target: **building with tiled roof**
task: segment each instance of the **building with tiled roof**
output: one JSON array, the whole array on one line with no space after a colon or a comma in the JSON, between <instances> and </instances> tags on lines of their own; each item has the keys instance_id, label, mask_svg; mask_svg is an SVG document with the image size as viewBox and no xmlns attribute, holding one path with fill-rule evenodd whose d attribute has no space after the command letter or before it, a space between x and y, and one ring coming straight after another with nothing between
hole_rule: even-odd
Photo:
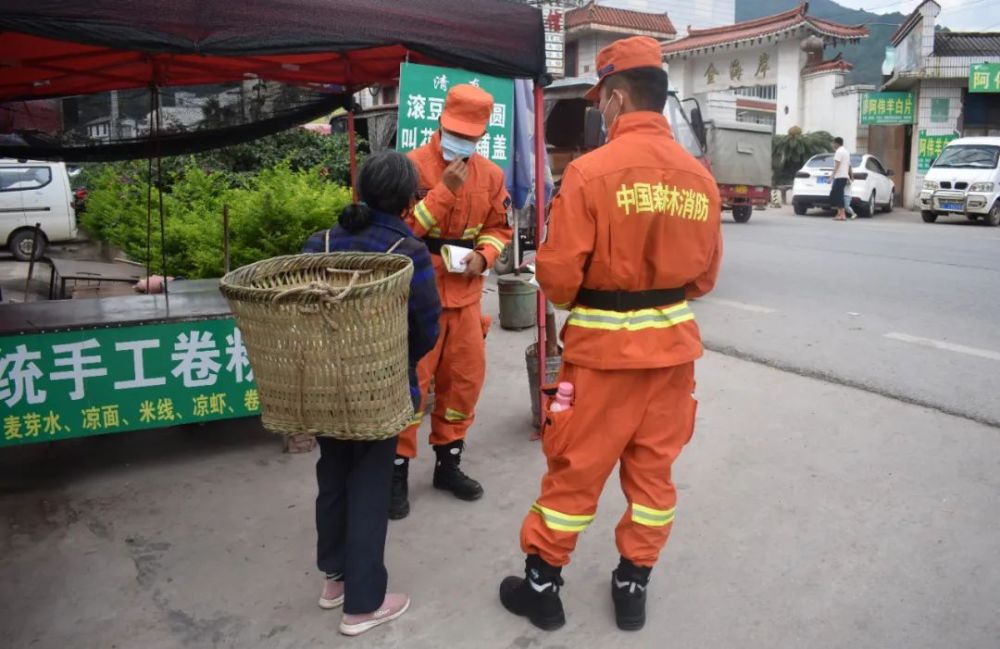
<instances>
[{"instance_id":1,"label":"building with tiled roof","mask_svg":"<svg viewBox=\"0 0 1000 649\"><path fill-rule=\"evenodd\" d=\"M567 77L595 75L594 61L599 50L614 41L632 36L648 36L661 41L669 41L676 37L676 28L667 14L644 12L600 5L592 0L588 4L568 11L565 16L565 73Z\"/></svg>"},{"instance_id":2,"label":"building with tiled roof","mask_svg":"<svg viewBox=\"0 0 1000 649\"><path fill-rule=\"evenodd\" d=\"M925 0L902 23L890 40L892 51L882 67L886 78L882 91L907 94L913 106L912 124L871 127L880 148L878 152L889 166L903 170L896 184L902 184L902 202L908 207L921 207L918 200L925 173L933 156L927 153L930 147L957 136L1000 136L1000 32L961 32L939 31L936 22L942 7L933 0ZM987 75L987 83L979 87L970 87L970 81L975 81L972 67L984 64L996 66L987 69L999 71L994 75Z\"/></svg>"},{"instance_id":3,"label":"building with tiled roof","mask_svg":"<svg viewBox=\"0 0 1000 649\"><path fill-rule=\"evenodd\" d=\"M857 92L844 92L847 71L852 68L839 53L824 59L823 50L867 37L868 29L860 25L846 25L808 15L809 5L805 2L794 8L774 15L711 28L687 27L686 34L663 44L663 52L672 85L682 97L698 99L707 117L719 120L770 124L781 134L794 125L809 130L835 131L854 147L859 140L856 123L858 99Z\"/></svg>"},{"instance_id":4,"label":"building with tiled roof","mask_svg":"<svg viewBox=\"0 0 1000 649\"><path fill-rule=\"evenodd\" d=\"M628 35L646 35L659 38L676 36L676 30L667 13L650 13L623 9L599 5L592 1L585 6L569 11L566 15L566 24L567 34L587 29L601 30Z\"/></svg>"},{"instance_id":5,"label":"building with tiled roof","mask_svg":"<svg viewBox=\"0 0 1000 649\"><path fill-rule=\"evenodd\" d=\"M804 2L797 7L778 14L709 29L698 29L688 26L686 36L666 44L663 49L666 56L670 57L699 54L703 52L737 48L743 46L777 41L799 36L817 35L832 42L855 42L868 36L868 29L862 25L846 25L808 15L808 2Z\"/></svg>"}]
</instances>

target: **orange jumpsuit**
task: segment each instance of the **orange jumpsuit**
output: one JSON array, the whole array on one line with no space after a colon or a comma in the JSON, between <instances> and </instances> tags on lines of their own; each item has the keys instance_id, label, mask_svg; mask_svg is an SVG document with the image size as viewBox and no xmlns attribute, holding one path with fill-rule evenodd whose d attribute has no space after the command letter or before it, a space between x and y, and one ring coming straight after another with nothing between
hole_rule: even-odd
<instances>
[{"instance_id":1,"label":"orange jumpsuit","mask_svg":"<svg viewBox=\"0 0 1000 649\"><path fill-rule=\"evenodd\" d=\"M443 309L440 319L440 333L436 346L417 366L421 395L421 405L410 426L401 433L396 453L412 459L417 453L416 433L424 415L427 394L432 378L435 384L435 398L430 439L431 445L445 445L464 438L475 417L475 407L485 379L485 329L481 314L482 277L470 278L447 271L439 255L431 255ZM503 172L497 165L477 154L468 159L468 176L457 194L453 194L441 181L448 163L441 156L440 133L436 133L429 143L407 154L418 170L421 191L426 193L406 220L417 236L432 239L464 240L484 256L490 269L511 238L513 232L506 221L511 200L505 187Z\"/></svg>"},{"instance_id":2,"label":"orange jumpsuit","mask_svg":"<svg viewBox=\"0 0 1000 649\"><path fill-rule=\"evenodd\" d=\"M567 564L579 535L594 518L599 496L607 479L619 461L621 485L629 505L615 530L620 554L638 566L653 566L666 542L674 517L676 498L670 467L693 433L696 408L693 362L703 351L693 311L686 301L644 309L608 310L576 305L579 289L637 292L658 289L675 289L692 299L713 289L721 261L720 198L713 176L675 141L665 117L655 112L634 112L620 116L611 127L608 144L574 161L564 173L561 189L553 203L547 237L537 256L537 277L547 298L571 312L562 333L565 349L560 380L574 383L574 403L569 410L547 413L541 441L548 465L539 497L524 520L521 532L522 549L557 567Z\"/></svg>"}]
</instances>

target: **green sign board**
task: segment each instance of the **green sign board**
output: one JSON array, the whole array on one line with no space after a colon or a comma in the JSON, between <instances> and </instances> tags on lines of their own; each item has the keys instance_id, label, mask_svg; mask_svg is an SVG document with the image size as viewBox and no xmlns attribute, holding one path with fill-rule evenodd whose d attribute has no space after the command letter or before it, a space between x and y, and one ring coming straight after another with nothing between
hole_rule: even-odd
<instances>
[{"instance_id":1,"label":"green sign board","mask_svg":"<svg viewBox=\"0 0 1000 649\"><path fill-rule=\"evenodd\" d=\"M948 143L958 138L956 134L936 135L928 135L922 129L919 133L918 152L918 171L923 172L927 171L930 167L933 160L937 158Z\"/></svg>"},{"instance_id":2,"label":"green sign board","mask_svg":"<svg viewBox=\"0 0 1000 649\"><path fill-rule=\"evenodd\" d=\"M493 95L494 107L486 133L477 145L477 153L506 169L513 161L513 149L514 89L513 80L503 79L452 68L445 68L406 63L401 66L397 138L397 149L404 152L412 150L428 142L438 127L448 89L456 84L470 84L478 86Z\"/></svg>"},{"instance_id":3,"label":"green sign board","mask_svg":"<svg viewBox=\"0 0 1000 649\"><path fill-rule=\"evenodd\" d=\"M982 63L970 65L968 89L969 93L1000 93L1000 63Z\"/></svg>"},{"instance_id":4,"label":"green sign board","mask_svg":"<svg viewBox=\"0 0 1000 649\"><path fill-rule=\"evenodd\" d=\"M912 93L902 92L875 92L865 94L862 98L860 110L860 120L862 125L891 125L910 124L914 123L914 101Z\"/></svg>"},{"instance_id":5,"label":"green sign board","mask_svg":"<svg viewBox=\"0 0 1000 649\"><path fill-rule=\"evenodd\" d=\"M231 318L177 323L0 337L0 423L3 427L0 447L254 415L260 412L259 397L240 332Z\"/></svg>"}]
</instances>

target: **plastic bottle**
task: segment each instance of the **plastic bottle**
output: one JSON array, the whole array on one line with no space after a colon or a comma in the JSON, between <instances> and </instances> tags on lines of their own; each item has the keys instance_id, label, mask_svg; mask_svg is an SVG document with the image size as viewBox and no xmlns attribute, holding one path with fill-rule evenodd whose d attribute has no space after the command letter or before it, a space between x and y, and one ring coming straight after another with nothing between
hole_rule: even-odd
<instances>
[{"instance_id":1,"label":"plastic bottle","mask_svg":"<svg viewBox=\"0 0 1000 649\"><path fill-rule=\"evenodd\" d=\"M572 383L566 382L561 382L558 386L558 390L554 400L550 408L550 412L559 412L567 410L571 408L574 391L574 387Z\"/></svg>"}]
</instances>

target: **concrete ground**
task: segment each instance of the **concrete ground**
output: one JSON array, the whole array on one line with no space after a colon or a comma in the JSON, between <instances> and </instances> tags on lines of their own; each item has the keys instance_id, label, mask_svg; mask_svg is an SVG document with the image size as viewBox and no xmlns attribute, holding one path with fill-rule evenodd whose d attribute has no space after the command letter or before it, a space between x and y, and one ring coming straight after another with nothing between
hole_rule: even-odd
<instances>
[{"instance_id":1,"label":"concrete ground","mask_svg":"<svg viewBox=\"0 0 1000 649\"><path fill-rule=\"evenodd\" d=\"M391 586L413 596L413 609L396 622L353 640L337 635L338 612L323 612L315 605L321 583L314 568L313 455L281 455L277 441L248 422L118 435L9 449L0 458L0 648L79 649L390 647L439 648L697 647L705 649L797 647L950 648L988 649L1000 646L1000 534L994 498L1000 489L1000 434L993 426L849 386L837 365L819 356L800 361L827 381L768 366L784 364L771 347L760 348L761 364L709 352L699 366L699 419L695 436L674 469L680 497L673 535L651 585L647 628L633 635L615 629L607 583L617 559L612 530L625 504L613 478L564 578L568 625L550 634L504 612L495 594L500 579L524 568L517 542L519 523L535 497L544 463L537 443L527 441L531 426L523 351L534 335L495 328L488 342L490 374L469 444L466 469L487 487L484 500L470 505L430 488L431 457L425 448L411 470L411 518L391 524L387 556ZM707 302L695 307L707 338L752 327L774 341L788 335L777 314L806 312L815 292L804 280L738 291L738 276L780 254L778 243L815 226L817 240L832 239L832 227L878 229L894 220L841 224L807 221L768 211L744 226L727 224L728 257L717 299L772 308L762 312ZM825 256L806 256L792 275L824 277ZM827 356L846 356L852 347L835 335ZM758 297L764 289L789 298L779 305ZM486 308L496 314L496 294L489 291ZM759 253L769 235L777 243Z\"/></svg>"}]
</instances>

